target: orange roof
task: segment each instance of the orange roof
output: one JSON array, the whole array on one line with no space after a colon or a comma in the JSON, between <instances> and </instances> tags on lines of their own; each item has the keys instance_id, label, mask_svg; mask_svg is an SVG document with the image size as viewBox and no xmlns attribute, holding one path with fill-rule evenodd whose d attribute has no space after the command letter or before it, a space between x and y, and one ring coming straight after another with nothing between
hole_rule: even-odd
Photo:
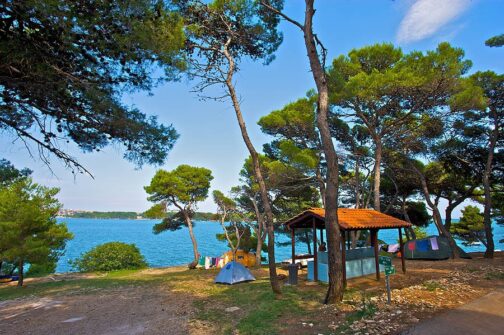
<instances>
[{"instance_id":1,"label":"orange roof","mask_svg":"<svg viewBox=\"0 0 504 335\"><path fill-rule=\"evenodd\" d=\"M407 222L377 211L369 209L360 209L338 208L338 222L341 229L346 230L375 229L381 229L402 228L411 227L411 224ZM285 222L284 225L295 228L307 228L312 227L313 223L311 219L315 218L317 229L325 228L325 209L321 208L310 208Z\"/></svg>"}]
</instances>

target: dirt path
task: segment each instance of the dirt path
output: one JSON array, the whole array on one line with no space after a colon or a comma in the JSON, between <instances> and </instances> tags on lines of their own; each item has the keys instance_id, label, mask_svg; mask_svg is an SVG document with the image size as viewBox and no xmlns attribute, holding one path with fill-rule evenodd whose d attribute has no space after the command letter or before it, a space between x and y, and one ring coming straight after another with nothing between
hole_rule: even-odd
<instances>
[{"instance_id":1,"label":"dirt path","mask_svg":"<svg viewBox=\"0 0 504 335\"><path fill-rule=\"evenodd\" d=\"M464 335L476 335L497 334L502 333L504 326L504 289L500 289L492 292L467 304L421 323L407 331L402 333L404 335L426 335L430 334L447 335L455 334Z\"/></svg>"},{"instance_id":2,"label":"dirt path","mask_svg":"<svg viewBox=\"0 0 504 335\"><path fill-rule=\"evenodd\" d=\"M0 334L35 334L40 335L49 334L54 335L65 334L96 334L111 335L134 334L188 334L188 322L192 313L192 300L188 297L179 295L157 286L149 287L127 287L90 294L57 296L42 298L30 298L18 299L0 303Z\"/></svg>"}]
</instances>

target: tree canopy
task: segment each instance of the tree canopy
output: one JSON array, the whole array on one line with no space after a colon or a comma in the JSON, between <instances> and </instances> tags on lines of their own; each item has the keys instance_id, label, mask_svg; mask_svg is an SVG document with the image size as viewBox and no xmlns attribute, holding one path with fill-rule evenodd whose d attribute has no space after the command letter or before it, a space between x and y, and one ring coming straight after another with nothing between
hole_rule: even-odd
<instances>
[{"instance_id":1,"label":"tree canopy","mask_svg":"<svg viewBox=\"0 0 504 335\"><path fill-rule=\"evenodd\" d=\"M67 241L73 237L65 225L56 223L56 216L61 205L55 197L59 190L55 188L47 188L34 183L28 178L23 178L6 187L0 187L0 259L16 264L20 275L19 286L23 286L23 272L25 263L40 265L50 263L55 263L64 250Z\"/></svg>"},{"instance_id":2,"label":"tree canopy","mask_svg":"<svg viewBox=\"0 0 504 335\"><path fill-rule=\"evenodd\" d=\"M501 35L497 35L490 38L485 41L485 45L491 47L500 47L504 45L504 34L499 34Z\"/></svg>"},{"instance_id":3,"label":"tree canopy","mask_svg":"<svg viewBox=\"0 0 504 335\"><path fill-rule=\"evenodd\" d=\"M424 53L415 51L406 54L391 44L377 44L350 51L347 56L341 56L334 59L328 73L330 86L331 99L336 115L366 127L373 141L375 162L374 175L374 209L380 210L380 183L384 141L398 142L411 131L411 122L423 122L428 112L438 114L449 106L451 95L458 89L461 76L470 68L471 62L463 59L464 53L462 49L452 47L447 43L440 43L436 50Z\"/></svg>"},{"instance_id":4,"label":"tree canopy","mask_svg":"<svg viewBox=\"0 0 504 335\"><path fill-rule=\"evenodd\" d=\"M11 162L5 159L0 159L0 186L7 186L12 183L20 179L30 176L32 172L30 169L25 168L20 170L15 167Z\"/></svg>"},{"instance_id":5,"label":"tree canopy","mask_svg":"<svg viewBox=\"0 0 504 335\"><path fill-rule=\"evenodd\" d=\"M484 223L484 218L478 207L469 205L465 207L462 211L462 216L458 222L454 222L450 229L453 234L468 243L480 242L487 246L487 243L485 238Z\"/></svg>"},{"instance_id":6,"label":"tree canopy","mask_svg":"<svg viewBox=\"0 0 504 335\"><path fill-rule=\"evenodd\" d=\"M133 1L83 0L69 2L61 0L31 0L27 1L9 1L0 3L0 59L0 130L6 130L28 143L35 143L41 151L41 158L48 164L50 153L61 159L73 170L86 171L75 159L62 149L59 143L72 141L85 152L96 151L113 142L125 145L125 158L139 165L146 163L159 164L163 162L178 136L173 127L159 124L155 117L146 115L137 109L126 106L121 102L121 92L136 90L149 90L156 82L152 72L158 65L165 69L162 77L170 79L185 66L180 50L184 45L183 21L179 15L171 11L161 1L137 0Z\"/></svg>"},{"instance_id":7,"label":"tree canopy","mask_svg":"<svg viewBox=\"0 0 504 335\"><path fill-rule=\"evenodd\" d=\"M177 211L171 215L166 217L159 223L155 225L153 229L154 233L158 234L165 231L173 231L179 229L184 225L188 228L193 246L194 256L193 262L189 264L189 268L195 268L199 258L197 242L193 232L193 222L192 220L197 203L206 199L210 188L210 183L213 178L210 170L205 168L186 165L180 165L172 171L158 170L152 179L150 185L144 187L145 191L149 194L148 200L157 203L150 211L155 213L160 211L159 204L162 206L173 206Z\"/></svg>"},{"instance_id":8,"label":"tree canopy","mask_svg":"<svg viewBox=\"0 0 504 335\"><path fill-rule=\"evenodd\" d=\"M194 167L187 165L180 165L172 171L158 170L152 179L150 185L145 187L146 192L150 195L148 200L155 202L166 201L168 205L172 205L177 207L182 206L192 206L197 202L205 200L207 198L212 178L211 171L205 168L198 167Z\"/></svg>"}]
</instances>

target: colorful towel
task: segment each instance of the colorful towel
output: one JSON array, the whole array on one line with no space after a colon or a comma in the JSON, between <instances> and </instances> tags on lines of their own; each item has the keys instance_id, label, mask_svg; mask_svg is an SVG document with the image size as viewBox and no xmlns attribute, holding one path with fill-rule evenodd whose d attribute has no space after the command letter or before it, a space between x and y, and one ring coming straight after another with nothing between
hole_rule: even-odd
<instances>
[{"instance_id":1,"label":"colorful towel","mask_svg":"<svg viewBox=\"0 0 504 335\"><path fill-rule=\"evenodd\" d=\"M439 250L438 241L437 243L437 238L435 237L431 237L430 239L432 250Z\"/></svg>"},{"instance_id":2,"label":"colorful towel","mask_svg":"<svg viewBox=\"0 0 504 335\"><path fill-rule=\"evenodd\" d=\"M205 269L209 269L211 266L211 257L207 256L205 258Z\"/></svg>"},{"instance_id":3,"label":"colorful towel","mask_svg":"<svg viewBox=\"0 0 504 335\"><path fill-rule=\"evenodd\" d=\"M199 258L198 265L203 266L205 266L205 258L204 256L200 256Z\"/></svg>"},{"instance_id":4,"label":"colorful towel","mask_svg":"<svg viewBox=\"0 0 504 335\"><path fill-rule=\"evenodd\" d=\"M216 257L212 257L211 263L212 267L215 267L217 264L217 259Z\"/></svg>"},{"instance_id":5,"label":"colorful towel","mask_svg":"<svg viewBox=\"0 0 504 335\"><path fill-rule=\"evenodd\" d=\"M412 241L408 242L408 248L410 251L414 251L416 247L416 245L415 241Z\"/></svg>"},{"instance_id":6,"label":"colorful towel","mask_svg":"<svg viewBox=\"0 0 504 335\"><path fill-rule=\"evenodd\" d=\"M387 252L391 253L395 253L395 252L399 251L400 245L398 244L391 244L393 245L388 245L388 247Z\"/></svg>"},{"instance_id":7,"label":"colorful towel","mask_svg":"<svg viewBox=\"0 0 504 335\"><path fill-rule=\"evenodd\" d=\"M418 240L417 243L416 247L418 251L424 252L429 251L429 240Z\"/></svg>"}]
</instances>

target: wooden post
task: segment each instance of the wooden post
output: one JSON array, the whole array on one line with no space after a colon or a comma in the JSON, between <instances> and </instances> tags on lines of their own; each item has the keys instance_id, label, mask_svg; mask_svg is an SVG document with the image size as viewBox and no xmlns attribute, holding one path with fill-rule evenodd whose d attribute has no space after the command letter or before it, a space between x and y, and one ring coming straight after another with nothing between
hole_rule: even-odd
<instances>
[{"instance_id":1,"label":"wooden post","mask_svg":"<svg viewBox=\"0 0 504 335\"><path fill-rule=\"evenodd\" d=\"M341 231L342 238L341 242L342 252L342 265L343 285L345 289L347 285L346 272L346 251L345 249L346 235L344 230Z\"/></svg>"},{"instance_id":2,"label":"wooden post","mask_svg":"<svg viewBox=\"0 0 504 335\"><path fill-rule=\"evenodd\" d=\"M379 280L380 280L380 273L378 255L379 257L379 251L377 239L377 231L376 229L372 229L371 232L371 242L374 248L375 263L376 271L376 279Z\"/></svg>"},{"instance_id":3,"label":"wooden post","mask_svg":"<svg viewBox=\"0 0 504 335\"><path fill-rule=\"evenodd\" d=\"M291 260L292 264L295 264L295 230L292 226L291 231L291 240L292 254L292 258Z\"/></svg>"},{"instance_id":4,"label":"wooden post","mask_svg":"<svg viewBox=\"0 0 504 335\"><path fill-rule=\"evenodd\" d=\"M318 257L317 253L318 251L317 242L316 225L315 218L312 218L313 230L313 235L314 255L314 281L318 281Z\"/></svg>"},{"instance_id":5,"label":"wooden post","mask_svg":"<svg viewBox=\"0 0 504 335\"><path fill-rule=\"evenodd\" d=\"M402 231L400 227L399 230L399 241L400 245L401 261L402 269L403 273L406 273L406 268L404 254L404 244L402 238Z\"/></svg>"}]
</instances>

